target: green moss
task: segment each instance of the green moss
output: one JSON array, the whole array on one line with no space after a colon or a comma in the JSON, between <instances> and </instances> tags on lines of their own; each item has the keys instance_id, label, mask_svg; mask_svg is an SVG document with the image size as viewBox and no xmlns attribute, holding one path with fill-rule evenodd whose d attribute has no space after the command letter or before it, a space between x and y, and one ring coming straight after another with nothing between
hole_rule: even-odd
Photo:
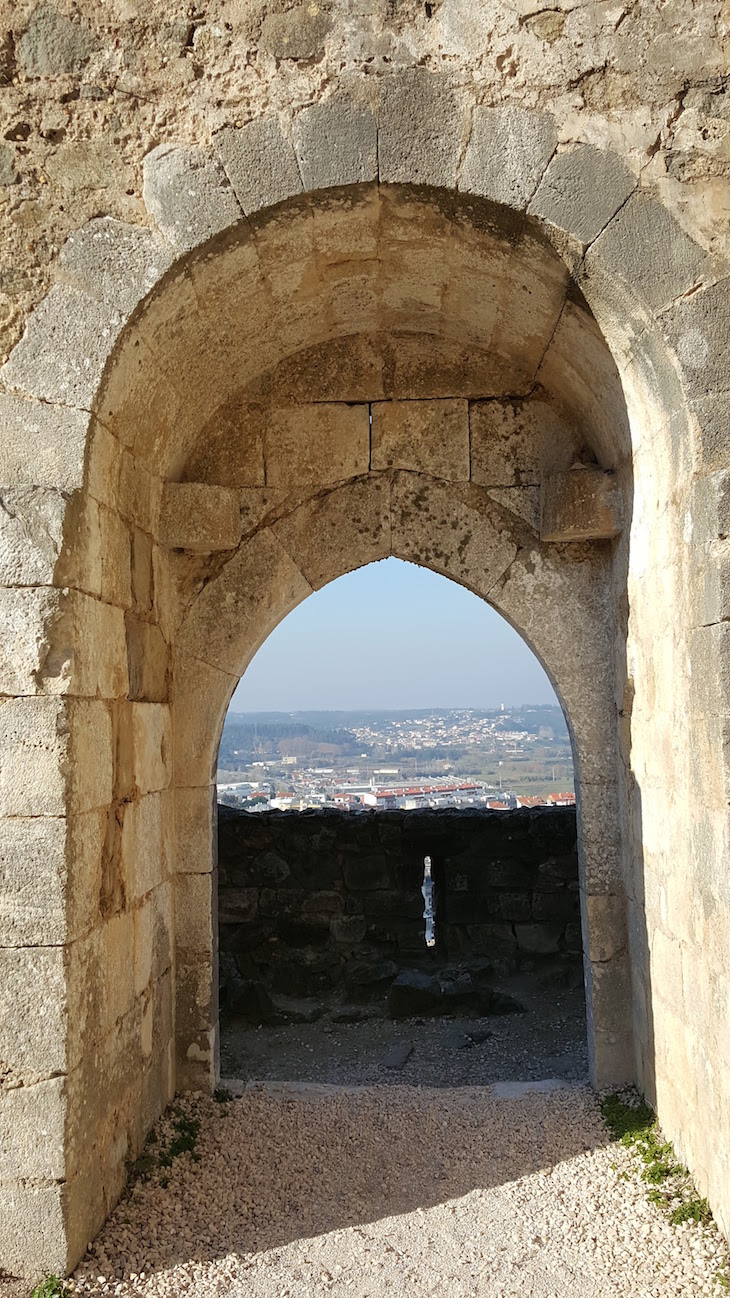
<instances>
[{"instance_id":1,"label":"green moss","mask_svg":"<svg viewBox=\"0 0 730 1298\"><path fill-rule=\"evenodd\" d=\"M217 1088L213 1094L213 1098L217 1103L222 1104L232 1101L234 1098L233 1094L226 1088Z\"/></svg>"}]
</instances>

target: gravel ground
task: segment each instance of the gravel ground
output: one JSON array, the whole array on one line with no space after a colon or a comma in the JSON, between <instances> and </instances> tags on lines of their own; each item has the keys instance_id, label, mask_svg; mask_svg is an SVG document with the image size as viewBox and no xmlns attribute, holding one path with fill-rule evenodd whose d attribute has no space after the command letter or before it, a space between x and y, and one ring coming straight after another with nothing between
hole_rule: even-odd
<instances>
[{"instance_id":1,"label":"gravel ground","mask_svg":"<svg viewBox=\"0 0 730 1298\"><path fill-rule=\"evenodd\" d=\"M550 1077L574 1081L586 1081L588 1073L584 991L581 985L571 988L541 988L533 975L508 978L500 987L524 1005L527 1012L476 1019L466 1017L395 1022L380 1018L343 1025L323 1018L312 1024L254 1028L240 1022L221 1022L221 1061L222 1075L247 1080L311 1081L343 1085L421 1085L433 1087L483 1085L498 1080L523 1080ZM401 1069L385 1066L394 1049L410 1045L414 1049Z\"/></svg>"},{"instance_id":2,"label":"gravel ground","mask_svg":"<svg viewBox=\"0 0 730 1298\"><path fill-rule=\"evenodd\" d=\"M167 1168L157 1168L122 1201L70 1283L73 1294L179 1298L313 1298L329 1294L354 1298L606 1298L686 1298L725 1292L712 1280L727 1251L716 1230L693 1224L673 1229L659 1209L649 1203L631 1153L609 1142L595 1095L585 1085L533 1084L459 1089L402 1087L344 1088L275 1084L253 1086L231 1102L191 1097L159 1124L152 1152L164 1150L186 1116L201 1123L195 1151L180 1153Z\"/></svg>"}]
</instances>

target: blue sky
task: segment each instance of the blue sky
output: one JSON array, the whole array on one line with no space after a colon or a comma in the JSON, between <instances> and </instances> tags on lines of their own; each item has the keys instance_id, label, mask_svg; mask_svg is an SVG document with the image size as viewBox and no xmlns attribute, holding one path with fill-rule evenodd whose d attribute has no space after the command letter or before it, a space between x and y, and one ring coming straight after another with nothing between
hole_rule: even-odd
<instances>
[{"instance_id":1,"label":"blue sky","mask_svg":"<svg viewBox=\"0 0 730 1298\"><path fill-rule=\"evenodd\" d=\"M516 632L484 602L464 588L426 569L391 558L343 576L306 600L283 620L256 654L234 695L231 708L238 711L288 711L314 709L489 707L508 704L557 702L552 687L540 664Z\"/></svg>"}]
</instances>

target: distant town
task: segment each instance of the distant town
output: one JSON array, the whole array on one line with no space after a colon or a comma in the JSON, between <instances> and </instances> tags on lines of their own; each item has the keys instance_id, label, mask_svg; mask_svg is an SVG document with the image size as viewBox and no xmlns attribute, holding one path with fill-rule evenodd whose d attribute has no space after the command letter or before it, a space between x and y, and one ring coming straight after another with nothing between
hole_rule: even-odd
<instances>
[{"instance_id":1,"label":"distant town","mask_svg":"<svg viewBox=\"0 0 730 1298\"><path fill-rule=\"evenodd\" d=\"M526 806L562 806L575 804L571 747L563 715L558 706L529 705L502 707L495 709L469 709L363 712L228 713L220 746L217 778L219 802L255 812L268 809L299 811L330 806L354 811L451 807L484 807L497 810Z\"/></svg>"}]
</instances>

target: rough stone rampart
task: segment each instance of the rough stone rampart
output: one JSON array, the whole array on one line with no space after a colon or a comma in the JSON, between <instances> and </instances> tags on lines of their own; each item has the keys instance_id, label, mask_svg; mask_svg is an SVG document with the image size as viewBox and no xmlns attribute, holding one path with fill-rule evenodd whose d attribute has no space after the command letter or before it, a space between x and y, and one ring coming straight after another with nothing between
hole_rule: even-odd
<instances>
[{"instance_id":1,"label":"rough stone rampart","mask_svg":"<svg viewBox=\"0 0 730 1298\"><path fill-rule=\"evenodd\" d=\"M574 809L525 810L494 812L448 810L369 812L246 813L219 806L218 845L221 988L234 1012L256 1013L249 987L245 1005L237 991L238 980L253 980L274 993L323 1001L382 999L398 970L420 965L471 964L495 975L545 965L560 977L560 969L580 961L581 943L576 821ZM430 855L437 891L436 950L428 951L424 942L423 856Z\"/></svg>"}]
</instances>

